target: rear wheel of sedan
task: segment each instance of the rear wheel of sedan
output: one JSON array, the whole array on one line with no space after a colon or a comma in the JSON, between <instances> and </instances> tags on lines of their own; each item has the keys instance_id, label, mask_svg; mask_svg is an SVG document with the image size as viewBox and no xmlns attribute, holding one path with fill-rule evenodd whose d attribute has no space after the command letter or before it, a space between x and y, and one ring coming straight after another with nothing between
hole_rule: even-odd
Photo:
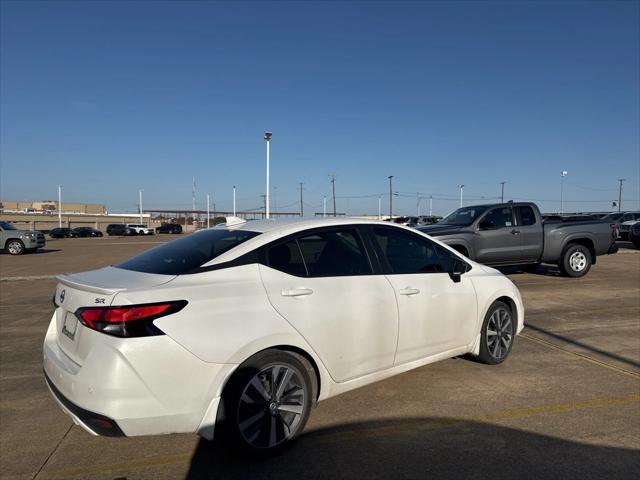
<instances>
[{"instance_id":1,"label":"rear wheel of sedan","mask_svg":"<svg viewBox=\"0 0 640 480\"><path fill-rule=\"evenodd\" d=\"M580 277L586 275L590 269L592 261L591 258L591 253L587 247L579 244L569 244L565 249L559 263L559 268L564 275L571 277Z\"/></svg>"},{"instance_id":2,"label":"rear wheel of sedan","mask_svg":"<svg viewBox=\"0 0 640 480\"><path fill-rule=\"evenodd\" d=\"M6 245L6 250L12 255L20 255L24 253L25 252L25 248L24 244L21 240L15 239L14 240L10 240Z\"/></svg>"},{"instance_id":3,"label":"rear wheel of sedan","mask_svg":"<svg viewBox=\"0 0 640 480\"><path fill-rule=\"evenodd\" d=\"M511 309L505 302L497 301L489 308L482 326L479 358L483 363L492 364L498 364L503 362L510 353L515 335L516 324Z\"/></svg>"},{"instance_id":4,"label":"rear wheel of sedan","mask_svg":"<svg viewBox=\"0 0 640 480\"><path fill-rule=\"evenodd\" d=\"M257 453L269 454L282 448L291 442L304 428L309 416L315 390L315 373L313 378L304 358L298 355L278 350L267 350L252 357L239 367L227 386L223 395L225 418L225 433L231 436L235 444L244 449Z\"/></svg>"}]
</instances>

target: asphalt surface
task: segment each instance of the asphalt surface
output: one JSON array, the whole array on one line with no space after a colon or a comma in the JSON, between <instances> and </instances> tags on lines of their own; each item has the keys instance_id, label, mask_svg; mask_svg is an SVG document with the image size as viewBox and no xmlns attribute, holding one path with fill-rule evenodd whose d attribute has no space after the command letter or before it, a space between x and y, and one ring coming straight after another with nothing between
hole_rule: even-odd
<instances>
[{"instance_id":1,"label":"asphalt surface","mask_svg":"<svg viewBox=\"0 0 640 480\"><path fill-rule=\"evenodd\" d=\"M173 236L50 240L42 253L17 257L0 254L0 479L121 479L396 478L634 478L640 470L640 252L630 249L608 257L600 257L590 273L582 279L563 278L550 266L532 274L506 271L523 292L527 326L516 342L510 357L502 366L487 366L465 358L451 359L421 368L322 402L313 413L304 433L295 444L275 458L255 459L231 451L221 442L207 442L193 435L123 438L93 437L72 423L51 398L42 377L41 346L52 311L51 298L55 284L54 274L87 270L111 264Z\"/></svg>"}]
</instances>

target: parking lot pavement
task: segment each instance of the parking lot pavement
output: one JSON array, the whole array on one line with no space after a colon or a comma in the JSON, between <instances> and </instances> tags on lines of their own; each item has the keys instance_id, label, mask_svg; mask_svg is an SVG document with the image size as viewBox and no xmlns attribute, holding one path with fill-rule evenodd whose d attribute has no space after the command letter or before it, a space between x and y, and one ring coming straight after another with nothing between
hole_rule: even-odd
<instances>
[{"instance_id":1,"label":"parking lot pavement","mask_svg":"<svg viewBox=\"0 0 640 480\"><path fill-rule=\"evenodd\" d=\"M535 274L506 271L520 288L525 302L527 327L516 342L510 359L500 366L488 366L460 358L436 363L322 402L313 413L305 432L292 447L272 459L255 459L234 453L218 442L206 442L191 434L121 439L93 437L72 423L51 399L41 375L41 345L52 310L51 301L55 273L80 271L112 264L167 237L68 239L48 243L49 253L19 257L0 255L0 479L30 479L319 478L539 478L634 478L640 468L640 252L631 250L600 259L587 276L578 280L559 277L554 268L542 268Z\"/></svg>"}]
</instances>

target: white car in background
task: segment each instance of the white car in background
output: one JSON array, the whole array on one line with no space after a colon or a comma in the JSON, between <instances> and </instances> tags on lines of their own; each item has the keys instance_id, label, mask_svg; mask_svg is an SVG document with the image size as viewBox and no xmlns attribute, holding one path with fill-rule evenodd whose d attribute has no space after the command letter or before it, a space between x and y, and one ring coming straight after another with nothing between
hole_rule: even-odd
<instances>
[{"instance_id":1,"label":"white car in background","mask_svg":"<svg viewBox=\"0 0 640 480\"><path fill-rule=\"evenodd\" d=\"M319 401L430 363L468 353L491 365L505 361L524 322L524 310L518 288L502 273L467 259L445 245L413 229L383 222L346 219L230 222L151 249L120 264L88 272L60 276L54 299L57 305L44 340L44 371L49 388L63 410L91 434L129 436L193 431L211 440L216 423L226 421L226 431L239 445L253 451L271 452L285 445L303 430L313 406Z\"/></svg>"},{"instance_id":2,"label":"white car in background","mask_svg":"<svg viewBox=\"0 0 640 480\"><path fill-rule=\"evenodd\" d=\"M153 229L148 228L146 225L140 224L127 224L126 226L138 235L151 235L154 233Z\"/></svg>"}]
</instances>

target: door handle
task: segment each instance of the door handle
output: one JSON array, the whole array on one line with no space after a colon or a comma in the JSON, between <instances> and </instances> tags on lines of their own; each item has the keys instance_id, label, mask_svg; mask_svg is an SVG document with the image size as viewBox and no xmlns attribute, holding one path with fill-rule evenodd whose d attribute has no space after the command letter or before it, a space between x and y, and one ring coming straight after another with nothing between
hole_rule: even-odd
<instances>
[{"instance_id":1,"label":"door handle","mask_svg":"<svg viewBox=\"0 0 640 480\"><path fill-rule=\"evenodd\" d=\"M514 235L518 235L520 234L520 230L514 229L509 232Z\"/></svg>"},{"instance_id":2,"label":"door handle","mask_svg":"<svg viewBox=\"0 0 640 480\"><path fill-rule=\"evenodd\" d=\"M312 289L302 288L296 288L292 289L285 289L281 291L282 296L293 297L304 296L313 294L313 290Z\"/></svg>"},{"instance_id":3,"label":"door handle","mask_svg":"<svg viewBox=\"0 0 640 480\"><path fill-rule=\"evenodd\" d=\"M411 295L415 295L420 293L420 290L415 288L406 287L406 288L398 290L401 295L406 295L410 296Z\"/></svg>"}]
</instances>

